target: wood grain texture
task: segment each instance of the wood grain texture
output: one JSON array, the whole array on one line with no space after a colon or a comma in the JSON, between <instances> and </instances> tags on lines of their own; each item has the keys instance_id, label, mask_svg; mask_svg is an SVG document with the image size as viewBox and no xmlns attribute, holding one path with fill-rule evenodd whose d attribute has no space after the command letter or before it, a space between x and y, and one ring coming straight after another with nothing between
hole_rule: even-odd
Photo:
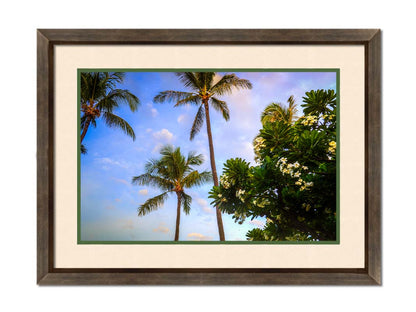
<instances>
[{"instance_id":1,"label":"wood grain texture","mask_svg":"<svg viewBox=\"0 0 416 312\"><path fill-rule=\"evenodd\" d=\"M37 34L37 277L38 283L49 273L49 232L48 228L49 224L50 191L49 182L49 165L52 160L49 154L50 145L49 138L50 134L49 123L50 119L49 110L49 40L39 32Z\"/></svg>"},{"instance_id":2,"label":"wood grain texture","mask_svg":"<svg viewBox=\"0 0 416 312\"><path fill-rule=\"evenodd\" d=\"M90 29L42 29L37 32L37 179L37 282L41 285L224 285L381 285L381 32L376 29L279 29L208 29L191 30L119 29L104 30ZM359 269L232 269L77 269L64 269L54 268L54 206L54 126L54 89L54 46L68 44L199 44L219 44L223 45L244 44L259 44L263 45L278 44L336 44L355 45L360 44L365 46L366 71L365 84L366 94L365 121L366 137L365 180L366 189L365 208L366 217L365 240L365 269Z\"/></svg>"},{"instance_id":3,"label":"wood grain texture","mask_svg":"<svg viewBox=\"0 0 416 312\"><path fill-rule=\"evenodd\" d=\"M366 114L366 134L367 138L366 147L366 203L367 238L367 262L368 274L379 284L381 284L381 158L381 75L381 33L379 30L368 43L367 49L368 61L367 67Z\"/></svg>"},{"instance_id":4,"label":"wood grain texture","mask_svg":"<svg viewBox=\"0 0 416 312\"><path fill-rule=\"evenodd\" d=\"M200 270L184 270L179 272L166 270L143 270L136 272L115 272L111 273L90 271L83 272L55 273L51 273L45 276L41 283L43 285L158 285L162 284L167 285L376 285L375 281L367 274L353 271L340 273L335 270L332 272L310 272L308 269L303 272L298 272L295 270L280 270L281 272L276 273L269 270L259 270L254 269L253 272L229 272L230 270L225 269L219 272L204 272Z\"/></svg>"},{"instance_id":5,"label":"wood grain texture","mask_svg":"<svg viewBox=\"0 0 416 312\"><path fill-rule=\"evenodd\" d=\"M117 44L284 44L323 44L364 43L369 41L377 30L369 29L359 29L355 30L347 29L42 29L40 30L53 44L72 44L76 43L89 44L106 44L110 43Z\"/></svg>"}]
</instances>

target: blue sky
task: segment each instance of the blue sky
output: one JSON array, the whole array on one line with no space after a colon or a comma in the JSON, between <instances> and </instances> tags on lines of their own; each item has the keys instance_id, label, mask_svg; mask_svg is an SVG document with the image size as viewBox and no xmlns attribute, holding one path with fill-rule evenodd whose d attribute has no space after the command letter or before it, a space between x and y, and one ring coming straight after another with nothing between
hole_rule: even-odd
<instances>
[{"instance_id":1,"label":"blue sky","mask_svg":"<svg viewBox=\"0 0 416 312\"><path fill-rule=\"evenodd\" d=\"M158 92L168 90L186 91L173 72L129 72L120 88L127 89L140 98L141 106L134 114L126 107L121 107L115 112L129 122L136 134L135 142L117 129L108 128L101 120L97 120L97 127L89 129L83 143L88 148L88 153L81 156L81 239L99 241L172 241L174 237L176 214L176 196L172 196L161 208L143 217L137 217L137 208L150 197L160 194L159 190L148 187L135 186L131 184L132 177L144 173L144 165L149 158L157 158L160 147L165 144L180 146L183 155L192 150L204 155L205 161L199 170L210 170L207 134L205 124L193 141L189 141L189 133L197 110L196 106L181 107L173 108L173 103L154 104L152 99ZM234 91L232 95L220 97L228 103L230 111L230 119L227 123L218 112L211 110L211 122L218 175L222 174L223 163L230 158L240 157L254 164L254 156L252 141L261 127L260 115L264 108L272 102L286 103L290 95L294 95L296 102L300 105L305 92L318 89L336 89L336 72L236 72L238 77L250 80L253 85L253 90ZM193 199L190 215L181 214L179 241L195 240L202 241L219 239L214 208L209 203L208 193L213 185L209 184L188 190ZM234 222L230 215L223 214L223 218L226 240L244 240L248 230L265 225L263 219L247 220L241 225Z\"/></svg>"}]
</instances>

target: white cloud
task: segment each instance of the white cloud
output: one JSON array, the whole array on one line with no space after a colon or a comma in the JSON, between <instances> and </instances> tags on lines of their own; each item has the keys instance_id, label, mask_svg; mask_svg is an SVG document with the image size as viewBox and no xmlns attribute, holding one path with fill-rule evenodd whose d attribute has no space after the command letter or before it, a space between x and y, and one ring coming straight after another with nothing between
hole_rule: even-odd
<instances>
[{"instance_id":1,"label":"white cloud","mask_svg":"<svg viewBox=\"0 0 416 312\"><path fill-rule=\"evenodd\" d=\"M195 240L199 241L206 240L211 240L214 238L211 236L206 236L202 234L193 232L194 233L189 233L187 236L189 241L190 240Z\"/></svg>"},{"instance_id":2,"label":"white cloud","mask_svg":"<svg viewBox=\"0 0 416 312\"><path fill-rule=\"evenodd\" d=\"M159 153L160 149L162 148L163 144L159 143L156 145L155 145L152 151L152 153L157 154L155 153Z\"/></svg>"},{"instance_id":3,"label":"white cloud","mask_svg":"<svg viewBox=\"0 0 416 312\"><path fill-rule=\"evenodd\" d=\"M168 228L162 224L161 223L158 227L153 229L152 231L155 232L167 233L169 232L169 228Z\"/></svg>"},{"instance_id":4,"label":"white cloud","mask_svg":"<svg viewBox=\"0 0 416 312\"><path fill-rule=\"evenodd\" d=\"M139 194L144 196L147 195L148 195L148 189L143 189L138 191Z\"/></svg>"},{"instance_id":5,"label":"white cloud","mask_svg":"<svg viewBox=\"0 0 416 312\"><path fill-rule=\"evenodd\" d=\"M248 223L252 225L254 225L259 228L263 228L265 224L261 221L257 220L250 220Z\"/></svg>"},{"instance_id":6,"label":"white cloud","mask_svg":"<svg viewBox=\"0 0 416 312\"><path fill-rule=\"evenodd\" d=\"M152 129L151 128L147 128L146 131L146 133L148 133L152 132Z\"/></svg>"},{"instance_id":7,"label":"white cloud","mask_svg":"<svg viewBox=\"0 0 416 312\"><path fill-rule=\"evenodd\" d=\"M131 184L127 181L123 179L113 178L111 179L119 183L126 185L130 185Z\"/></svg>"},{"instance_id":8,"label":"white cloud","mask_svg":"<svg viewBox=\"0 0 416 312\"><path fill-rule=\"evenodd\" d=\"M134 229L134 225L133 220L129 219L122 225L123 230L124 229Z\"/></svg>"},{"instance_id":9,"label":"white cloud","mask_svg":"<svg viewBox=\"0 0 416 312\"><path fill-rule=\"evenodd\" d=\"M200 206L204 206L208 205L208 202L205 200L201 198L197 198L196 200L197 202Z\"/></svg>"},{"instance_id":10,"label":"white cloud","mask_svg":"<svg viewBox=\"0 0 416 312\"><path fill-rule=\"evenodd\" d=\"M158 110L157 112L157 108L156 110L151 103L148 103L147 106L149 109L152 116L153 117L155 117L159 115Z\"/></svg>"},{"instance_id":11,"label":"white cloud","mask_svg":"<svg viewBox=\"0 0 416 312\"><path fill-rule=\"evenodd\" d=\"M205 206L202 208L204 212L211 214L213 214L215 212L214 209L208 206Z\"/></svg>"},{"instance_id":12,"label":"white cloud","mask_svg":"<svg viewBox=\"0 0 416 312\"><path fill-rule=\"evenodd\" d=\"M166 142L170 142L173 140L174 136L168 129L163 129L157 132L153 133L153 137L157 140Z\"/></svg>"},{"instance_id":13,"label":"white cloud","mask_svg":"<svg viewBox=\"0 0 416 312\"><path fill-rule=\"evenodd\" d=\"M102 166L108 168L107 164L108 165L117 166L124 168L127 168L128 166L127 162L121 161L122 162L114 160L108 157L102 157L100 158L95 158L94 161L105 166Z\"/></svg>"},{"instance_id":14,"label":"white cloud","mask_svg":"<svg viewBox=\"0 0 416 312\"><path fill-rule=\"evenodd\" d=\"M152 117L154 117L158 116L159 113L158 113L157 109L153 108L151 110Z\"/></svg>"},{"instance_id":15,"label":"white cloud","mask_svg":"<svg viewBox=\"0 0 416 312\"><path fill-rule=\"evenodd\" d=\"M180 123L181 123L187 119L187 115L186 114L182 114L177 118L177 122Z\"/></svg>"},{"instance_id":16,"label":"white cloud","mask_svg":"<svg viewBox=\"0 0 416 312\"><path fill-rule=\"evenodd\" d=\"M208 202L204 199L200 198L197 198L196 201L201 207L204 212L209 214L213 214L215 212L213 208L209 206Z\"/></svg>"}]
</instances>

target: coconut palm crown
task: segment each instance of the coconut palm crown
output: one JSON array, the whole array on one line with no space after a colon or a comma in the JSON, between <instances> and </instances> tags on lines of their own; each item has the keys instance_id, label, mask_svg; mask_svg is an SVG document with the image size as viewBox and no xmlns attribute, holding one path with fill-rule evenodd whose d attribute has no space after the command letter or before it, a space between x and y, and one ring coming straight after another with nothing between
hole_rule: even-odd
<instances>
[{"instance_id":1,"label":"coconut palm crown","mask_svg":"<svg viewBox=\"0 0 416 312\"><path fill-rule=\"evenodd\" d=\"M145 166L145 173L141 175L133 177L132 183L136 185L144 185L159 188L162 193L145 201L138 209L138 216L144 216L161 207L167 199L170 193L175 193L177 197L177 210L175 236L174 240L178 242L179 236L180 214L182 208L185 214L190 214L192 197L185 193L185 189L201 185L212 179L211 173L207 171L200 172L193 168L203 163L203 155L198 155L193 152L188 153L187 157L182 155L179 147L175 148L170 145L166 145L160 151L161 159L152 159L147 162Z\"/></svg>"},{"instance_id":2,"label":"coconut palm crown","mask_svg":"<svg viewBox=\"0 0 416 312\"><path fill-rule=\"evenodd\" d=\"M96 120L102 116L107 126L121 129L126 134L135 140L135 134L131 126L122 118L114 113L114 110L121 105L126 104L132 112L136 111L139 104L139 99L128 90L117 88L118 84L122 83L126 74L122 72L83 72L81 75L81 127L81 142L83 141L90 125L96 127Z\"/></svg>"},{"instance_id":3,"label":"coconut palm crown","mask_svg":"<svg viewBox=\"0 0 416 312\"><path fill-rule=\"evenodd\" d=\"M233 73L224 75L218 78L217 72L177 72L176 74L185 87L191 91L189 92L176 91L170 90L161 92L154 98L154 102L158 103L169 102L175 102L175 107L186 105L194 105L199 107L190 132L190 140L193 140L195 136L201 129L205 119L209 144L211 169L214 185L218 187L218 178L216 170L215 158L211 127L209 107L211 107L222 114L223 118L228 121L230 117L229 109L226 102L219 99L220 96L231 94L233 90L246 89L252 89L252 84L248 80L239 78ZM216 206L216 214L220 240L224 241L225 237L221 214L220 210Z\"/></svg>"},{"instance_id":4,"label":"coconut palm crown","mask_svg":"<svg viewBox=\"0 0 416 312\"><path fill-rule=\"evenodd\" d=\"M297 108L297 104L295 102L294 97L292 94L287 101L288 105L287 108L280 103L272 103L268 105L262 113L261 117L261 121L264 125L267 122L285 121L283 122L291 123L297 119L296 113L298 112Z\"/></svg>"}]
</instances>

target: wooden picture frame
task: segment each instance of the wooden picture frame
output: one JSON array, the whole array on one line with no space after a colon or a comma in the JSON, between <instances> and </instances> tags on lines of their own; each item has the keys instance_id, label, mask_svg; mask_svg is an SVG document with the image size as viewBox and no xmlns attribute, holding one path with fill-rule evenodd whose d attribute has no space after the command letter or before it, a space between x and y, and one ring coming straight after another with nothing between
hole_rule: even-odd
<instances>
[{"instance_id":1,"label":"wooden picture frame","mask_svg":"<svg viewBox=\"0 0 416 312\"><path fill-rule=\"evenodd\" d=\"M37 31L37 189L37 284L42 285L158 285L166 284L179 285L363 285L381 285L381 31L376 29L301 29L297 30L283 29L214 29L198 30L126 29L122 30L62 29L42 29ZM54 82L54 48L59 45L151 45L159 45L270 45L363 45L365 50L365 239L365 268L292 268L286 269L266 268L178 268L174 269L160 268L127 268L56 268L54 264L54 192Z\"/></svg>"}]
</instances>

